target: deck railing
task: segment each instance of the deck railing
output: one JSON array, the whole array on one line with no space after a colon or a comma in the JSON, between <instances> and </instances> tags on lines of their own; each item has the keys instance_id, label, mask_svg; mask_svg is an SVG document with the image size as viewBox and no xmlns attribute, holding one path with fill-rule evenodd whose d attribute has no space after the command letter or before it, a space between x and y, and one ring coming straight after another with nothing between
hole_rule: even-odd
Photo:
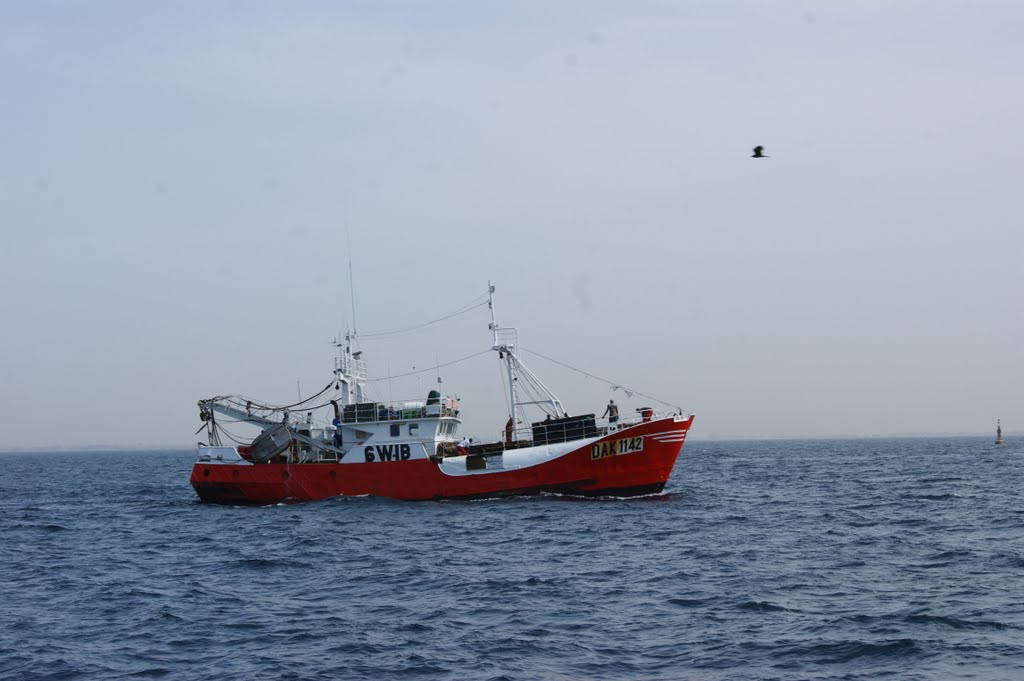
<instances>
[{"instance_id":1,"label":"deck railing","mask_svg":"<svg viewBox=\"0 0 1024 681\"><path fill-rule=\"evenodd\" d=\"M341 423L365 423L439 417L458 417L460 408L459 401L453 398L429 398L425 400L414 400L383 402L368 402L342 406Z\"/></svg>"},{"instance_id":2,"label":"deck railing","mask_svg":"<svg viewBox=\"0 0 1024 681\"><path fill-rule=\"evenodd\" d=\"M635 415L620 418L613 424L605 417L594 417L592 429L589 423L573 428L558 427L554 424L564 423L564 419L554 419L550 421L537 421L525 424L520 424L510 433L503 428L498 434L498 440L509 442L510 434L512 442L531 443L547 439L562 441L584 437L601 436L652 420L671 416L672 413L645 407L636 409ZM545 433L544 424L550 424L553 429L553 433ZM585 418L593 415L584 415L579 418Z\"/></svg>"}]
</instances>

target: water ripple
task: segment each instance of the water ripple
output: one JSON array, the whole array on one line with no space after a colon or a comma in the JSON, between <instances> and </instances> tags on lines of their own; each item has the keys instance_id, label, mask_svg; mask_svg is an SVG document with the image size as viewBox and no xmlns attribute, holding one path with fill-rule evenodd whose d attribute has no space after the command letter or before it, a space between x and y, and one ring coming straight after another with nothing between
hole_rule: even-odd
<instances>
[{"instance_id":1,"label":"water ripple","mask_svg":"<svg viewBox=\"0 0 1024 681\"><path fill-rule=\"evenodd\" d=\"M81 678L288 679L714 679L1023 678L1024 510L1017 487L1024 471L1024 458L1009 445L997 455L972 440L865 440L861 441L690 443L665 493L642 500L583 500L549 496L484 501L407 503L363 497L257 508L200 505L187 484L190 452L78 453L54 467L52 454L7 454L0 498L0 526L6 551L0 552L0 680Z\"/></svg>"}]
</instances>

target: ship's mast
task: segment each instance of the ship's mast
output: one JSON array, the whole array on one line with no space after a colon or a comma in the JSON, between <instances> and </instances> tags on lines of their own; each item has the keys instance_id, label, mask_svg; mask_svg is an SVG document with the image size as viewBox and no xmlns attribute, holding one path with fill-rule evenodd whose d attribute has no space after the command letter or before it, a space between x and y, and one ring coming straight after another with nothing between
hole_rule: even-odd
<instances>
[{"instance_id":1,"label":"ship's mast","mask_svg":"<svg viewBox=\"0 0 1024 681\"><path fill-rule=\"evenodd\" d=\"M499 358L505 359L508 379L509 399L513 429L518 420L518 402L516 392L516 379L511 356L510 341L513 345L515 341L514 335L511 339L507 333L508 329L500 329L502 338L499 338L499 328L496 322L493 295L496 289L489 281L488 286L488 305L490 312L491 320L489 328L492 332L493 339L492 350L499 351Z\"/></svg>"},{"instance_id":2,"label":"ship's mast","mask_svg":"<svg viewBox=\"0 0 1024 681\"><path fill-rule=\"evenodd\" d=\"M496 321L493 298L495 288L489 281L488 302L491 318L489 328L492 332L493 342L492 347L505 362L508 379L509 398L513 428L513 438L519 419L520 407L525 404L533 404L540 405L556 417L565 416L565 411L560 401L516 356L517 330L511 327L499 327ZM517 387L521 378L529 386L526 393L536 395L537 399L524 403L519 400Z\"/></svg>"},{"instance_id":3,"label":"ship's mast","mask_svg":"<svg viewBox=\"0 0 1024 681\"><path fill-rule=\"evenodd\" d=\"M352 344L355 339L354 333L346 333L344 340L338 339L334 342L338 350L338 354L335 360L335 373L340 393L340 403L344 405L360 403L364 401L363 394L367 375L365 361L361 359L362 351L352 351Z\"/></svg>"},{"instance_id":4,"label":"ship's mast","mask_svg":"<svg viewBox=\"0 0 1024 681\"><path fill-rule=\"evenodd\" d=\"M367 375L365 362L361 358L362 351L352 349L356 342L357 333L356 318L356 312L350 231L346 223L346 242L348 253L348 268L352 326L352 330L346 333L343 341L339 338L335 339L335 345L338 349L338 354L335 360L335 373L340 392L340 403L344 405L361 403L365 400L363 394Z\"/></svg>"}]
</instances>

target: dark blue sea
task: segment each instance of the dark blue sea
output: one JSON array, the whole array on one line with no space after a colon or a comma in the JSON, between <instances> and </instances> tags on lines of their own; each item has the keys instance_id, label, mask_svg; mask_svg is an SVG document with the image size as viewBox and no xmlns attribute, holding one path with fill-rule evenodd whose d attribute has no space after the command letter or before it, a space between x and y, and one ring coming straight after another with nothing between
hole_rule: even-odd
<instances>
[{"instance_id":1,"label":"dark blue sea","mask_svg":"<svg viewBox=\"0 0 1024 681\"><path fill-rule=\"evenodd\" d=\"M264 508L199 504L188 483L192 451L0 453L0 679L673 679L1024 679L1024 440L996 448L988 438L820 441L688 442L664 495L634 500L576 500L542 497L473 502L405 502L360 497Z\"/></svg>"}]
</instances>

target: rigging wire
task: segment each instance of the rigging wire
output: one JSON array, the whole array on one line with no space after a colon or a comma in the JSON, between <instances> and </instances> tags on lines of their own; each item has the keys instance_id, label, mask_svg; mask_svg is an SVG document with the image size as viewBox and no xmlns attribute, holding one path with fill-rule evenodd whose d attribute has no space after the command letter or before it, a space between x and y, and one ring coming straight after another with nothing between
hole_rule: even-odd
<instances>
[{"instance_id":1,"label":"rigging wire","mask_svg":"<svg viewBox=\"0 0 1024 681\"><path fill-rule=\"evenodd\" d=\"M455 311L442 317L408 327L376 332L362 333L358 336L363 339L395 335L399 335L409 333L453 318L471 311L487 304L487 300L481 300L485 295L478 296L468 303Z\"/></svg>"},{"instance_id":2,"label":"rigging wire","mask_svg":"<svg viewBox=\"0 0 1024 681\"><path fill-rule=\"evenodd\" d=\"M333 379L319 392L303 400L287 405L273 405L246 399L240 396L223 396L210 399L209 402L228 402L246 410L250 414L264 418L268 418L275 413L293 410L311 411L328 406L330 401L319 404L309 404L322 396L336 384L336 378ZM476 297L453 312L442 317L405 328L360 334L361 338L368 338L406 334L462 315L488 304L487 292ZM370 383L420 374L468 360L491 351L486 350L443 364L437 364L429 368L381 378L366 380ZM350 291L352 291L351 258L349 262ZM354 295L353 297L353 323L355 318Z\"/></svg>"},{"instance_id":3,"label":"rigging wire","mask_svg":"<svg viewBox=\"0 0 1024 681\"><path fill-rule=\"evenodd\" d=\"M219 423L215 426L220 432L227 436L228 439L237 444L241 445L250 444L252 439L246 440L240 439L240 437L235 435L222 425ZM232 423L244 423L240 421L228 421Z\"/></svg>"},{"instance_id":4,"label":"rigging wire","mask_svg":"<svg viewBox=\"0 0 1024 681\"><path fill-rule=\"evenodd\" d=\"M545 397L529 380L525 384L521 381L518 387L525 395L528 399L528 401L534 403L533 406L540 408L543 412L548 413L545 402L546 402Z\"/></svg>"},{"instance_id":5,"label":"rigging wire","mask_svg":"<svg viewBox=\"0 0 1024 681\"><path fill-rule=\"evenodd\" d=\"M440 368L459 363L493 351L487 349L462 358L445 363L432 366L427 368L381 378L366 379L367 383L375 382L415 375L435 371Z\"/></svg>"},{"instance_id":6,"label":"rigging wire","mask_svg":"<svg viewBox=\"0 0 1024 681\"><path fill-rule=\"evenodd\" d=\"M313 405L307 404L325 393L335 384L333 379L323 390L307 399L291 405L277 406L261 404L235 396L227 396L216 398L210 401L219 401L232 403L253 413L258 411L271 413L290 410L294 409L298 411L310 411L322 408L330 405L330 401ZM367 379L366 383L371 383L405 377L435 371L440 368L450 366L482 355L492 351L488 349L458 359L426 368L380 378Z\"/></svg>"},{"instance_id":7,"label":"rigging wire","mask_svg":"<svg viewBox=\"0 0 1024 681\"><path fill-rule=\"evenodd\" d=\"M542 354L526 347L520 346L521 349L543 359L604 383L614 388L619 388L631 394L635 394L668 407L682 411L688 411L679 406L664 401L657 398L626 387L619 383L616 383L581 370Z\"/></svg>"},{"instance_id":8,"label":"rigging wire","mask_svg":"<svg viewBox=\"0 0 1024 681\"><path fill-rule=\"evenodd\" d=\"M275 412L291 410L301 406L304 409L311 409L317 407L304 407L302 406L320 397L334 386L336 379L332 379L320 392L306 399L289 405L279 406L257 403L248 399L245 405L248 410L255 410ZM234 398L239 400L242 398Z\"/></svg>"},{"instance_id":9,"label":"rigging wire","mask_svg":"<svg viewBox=\"0 0 1024 681\"><path fill-rule=\"evenodd\" d=\"M253 404L249 413L253 416L260 418L267 419L276 412L287 411L290 413L295 413L288 408L264 408ZM295 409L296 412L313 411L326 407L331 404L331 400L319 404L309 405L303 405L301 409ZM246 406L241 400L236 398L222 400L240 407ZM257 414L256 411L269 412L265 414Z\"/></svg>"}]
</instances>

